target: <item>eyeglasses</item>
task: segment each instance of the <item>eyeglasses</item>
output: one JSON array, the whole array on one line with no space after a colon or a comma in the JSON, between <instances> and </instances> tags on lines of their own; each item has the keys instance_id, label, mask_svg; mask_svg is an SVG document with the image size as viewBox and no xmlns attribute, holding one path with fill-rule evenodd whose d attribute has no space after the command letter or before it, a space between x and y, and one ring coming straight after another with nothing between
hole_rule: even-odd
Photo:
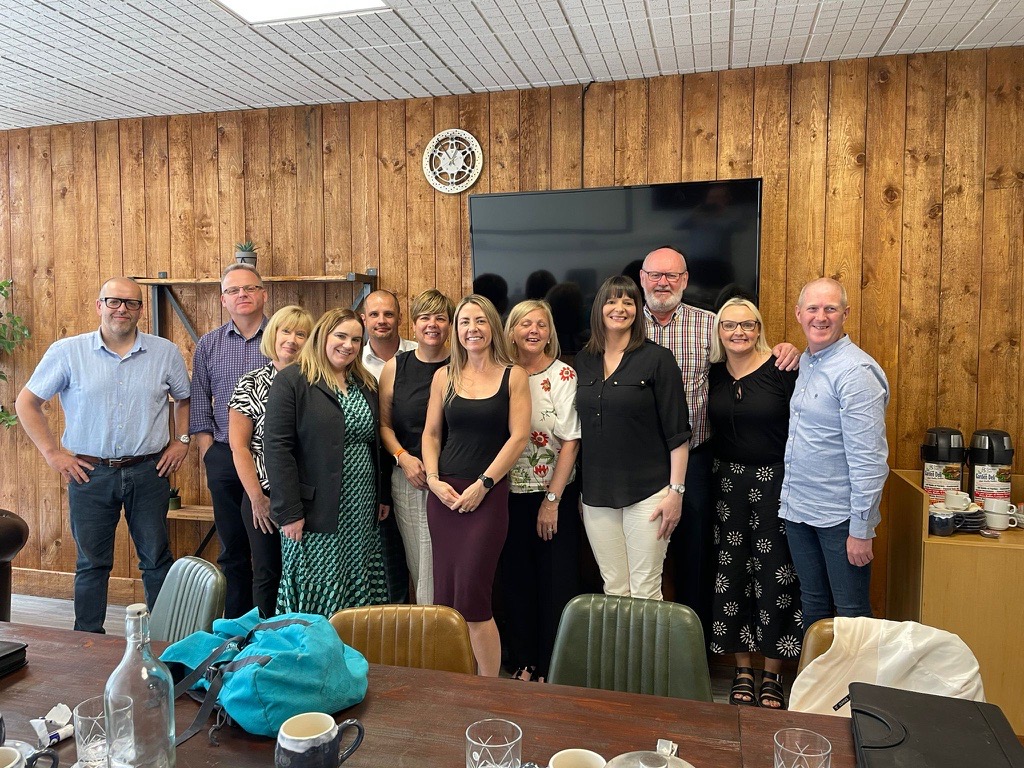
<instances>
[{"instance_id":1,"label":"eyeglasses","mask_svg":"<svg viewBox=\"0 0 1024 768\"><path fill-rule=\"evenodd\" d=\"M751 320L739 322L733 321L724 321L726 320L720 322L720 328L727 332L735 331L738 327L747 332L756 330L760 323L755 320Z\"/></svg>"},{"instance_id":2,"label":"eyeglasses","mask_svg":"<svg viewBox=\"0 0 1024 768\"><path fill-rule=\"evenodd\" d=\"M673 283L679 281L686 272L669 272L649 271L641 269L648 277L652 281L656 283L660 281L664 277L668 282Z\"/></svg>"},{"instance_id":3,"label":"eyeglasses","mask_svg":"<svg viewBox=\"0 0 1024 768\"><path fill-rule=\"evenodd\" d=\"M100 300L104 303L107 308L113 309L117 309L124 305L129 311L136 311L141 309L144 301L136 299L126 299L115 297L102 297Z\"/></svg>"},{"instance_id":4,"label":"eyeglasses","mask_svg":"<svg viewBox=\"0 0 1024 768\"><path fill-rule=\"evenodd\" d=\"M237 296L241 291L248 295L252 295L261 290L263 290L263 286L259 285L246 285L244 286L236 286L225 289L221 292L225 295L230 296Z\"/></svg>"}]
</instances>

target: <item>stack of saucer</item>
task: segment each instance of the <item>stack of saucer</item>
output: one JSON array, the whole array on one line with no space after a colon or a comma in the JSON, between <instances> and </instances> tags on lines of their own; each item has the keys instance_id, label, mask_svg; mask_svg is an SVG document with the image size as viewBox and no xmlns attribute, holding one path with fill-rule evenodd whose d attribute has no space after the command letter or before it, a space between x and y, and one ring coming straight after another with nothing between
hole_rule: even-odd
<instances>
[{"instance_id":1,"label":"stack of saucer","mask_svg":"<svg viewBox=\"0 0 1024 768\"><path fill-rule=\"evenodd\" d=\"M962 532L976 532L987 528L986 517L983 509L977 508L977 509L965 511L964 513L956 515L958 530ZM978 506L971 504L972 508Z\"/></svg>"}]
</instances>

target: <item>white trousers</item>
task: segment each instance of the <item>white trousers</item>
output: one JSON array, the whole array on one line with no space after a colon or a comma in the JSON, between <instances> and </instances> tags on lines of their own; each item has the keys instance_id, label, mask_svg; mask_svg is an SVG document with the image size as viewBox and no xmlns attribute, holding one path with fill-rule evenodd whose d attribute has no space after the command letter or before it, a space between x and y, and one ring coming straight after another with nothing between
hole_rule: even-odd
<instances>
[{"instance_id":1,"label":"white trousers","mask_svg":"<svg viewBox=\"0 0 1024 768\"><path fill-rule=\"evenodd\" d=\"M662 573L669 540L658 540L657 535L661 520L649 521L658 504L670 491L666 488L639 502L622 508L596 507L583 503L583 518L586 531L604 583L604 593L611 595L662 600Z\"/></svg>"},{"instance_id":2,"label":"white trousers","mask_svg":"<svg viewBox=\"0 0 1024 768\"><path fill-rule=\"evenodd\" d=\"M408 569L415 587L416 604L431 605L434 599L432 546L427 521L427 491L418 490L409 482L401 468L395 468L392 474L393 509L404 546Z\"/></svg>"}]
</instances>

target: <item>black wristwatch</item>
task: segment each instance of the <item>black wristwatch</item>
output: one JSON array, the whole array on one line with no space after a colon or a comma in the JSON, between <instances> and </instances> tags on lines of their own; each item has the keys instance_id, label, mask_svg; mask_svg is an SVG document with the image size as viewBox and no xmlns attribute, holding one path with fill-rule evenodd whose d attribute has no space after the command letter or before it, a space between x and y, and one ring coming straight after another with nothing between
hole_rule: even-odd
<instances>
[{"instance_id":1,"label":"black wristwatch","mask_svg":"<svg viewBox=\"0 0 1024 768\"><path fill-rule=\"evenodd\" d=\"M482 483L485 489L489 489L493 488L495 481L491 478L485 475L486 474L481 474L478 478Z\"/></svg>"}]
</instances>

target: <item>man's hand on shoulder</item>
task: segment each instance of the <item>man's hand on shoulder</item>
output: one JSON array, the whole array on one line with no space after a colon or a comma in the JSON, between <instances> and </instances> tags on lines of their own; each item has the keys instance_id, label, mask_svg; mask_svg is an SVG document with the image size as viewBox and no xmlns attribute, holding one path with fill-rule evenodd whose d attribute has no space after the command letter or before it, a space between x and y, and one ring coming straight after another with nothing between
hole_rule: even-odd
<instances>
[{"instance_id":1,"label":"man's hand on shoulder","mask_svg":"<svg viewBox=\"0 0 1024 768\"><path fill-rule=\"evenodd\" d=\"M847 548L848 560L852 565L860 567L866 565L872 561L873 557L872 539L863 539L852 536L848 536L847 543Z\"/></svg>"},{"instance_id":2,"label":"man's hand on shoulder","mask_svg":"<svg viewBox=\"0 0 1024 768\"><path fill-rule=\"evenodd\" d=\"M772 354L777 357L776 367L781 370L790 371L797 369L799 364L799 360L801 353L795 346L787 342L782 342L773 347Z\"/></svg>"}]
</instances>

